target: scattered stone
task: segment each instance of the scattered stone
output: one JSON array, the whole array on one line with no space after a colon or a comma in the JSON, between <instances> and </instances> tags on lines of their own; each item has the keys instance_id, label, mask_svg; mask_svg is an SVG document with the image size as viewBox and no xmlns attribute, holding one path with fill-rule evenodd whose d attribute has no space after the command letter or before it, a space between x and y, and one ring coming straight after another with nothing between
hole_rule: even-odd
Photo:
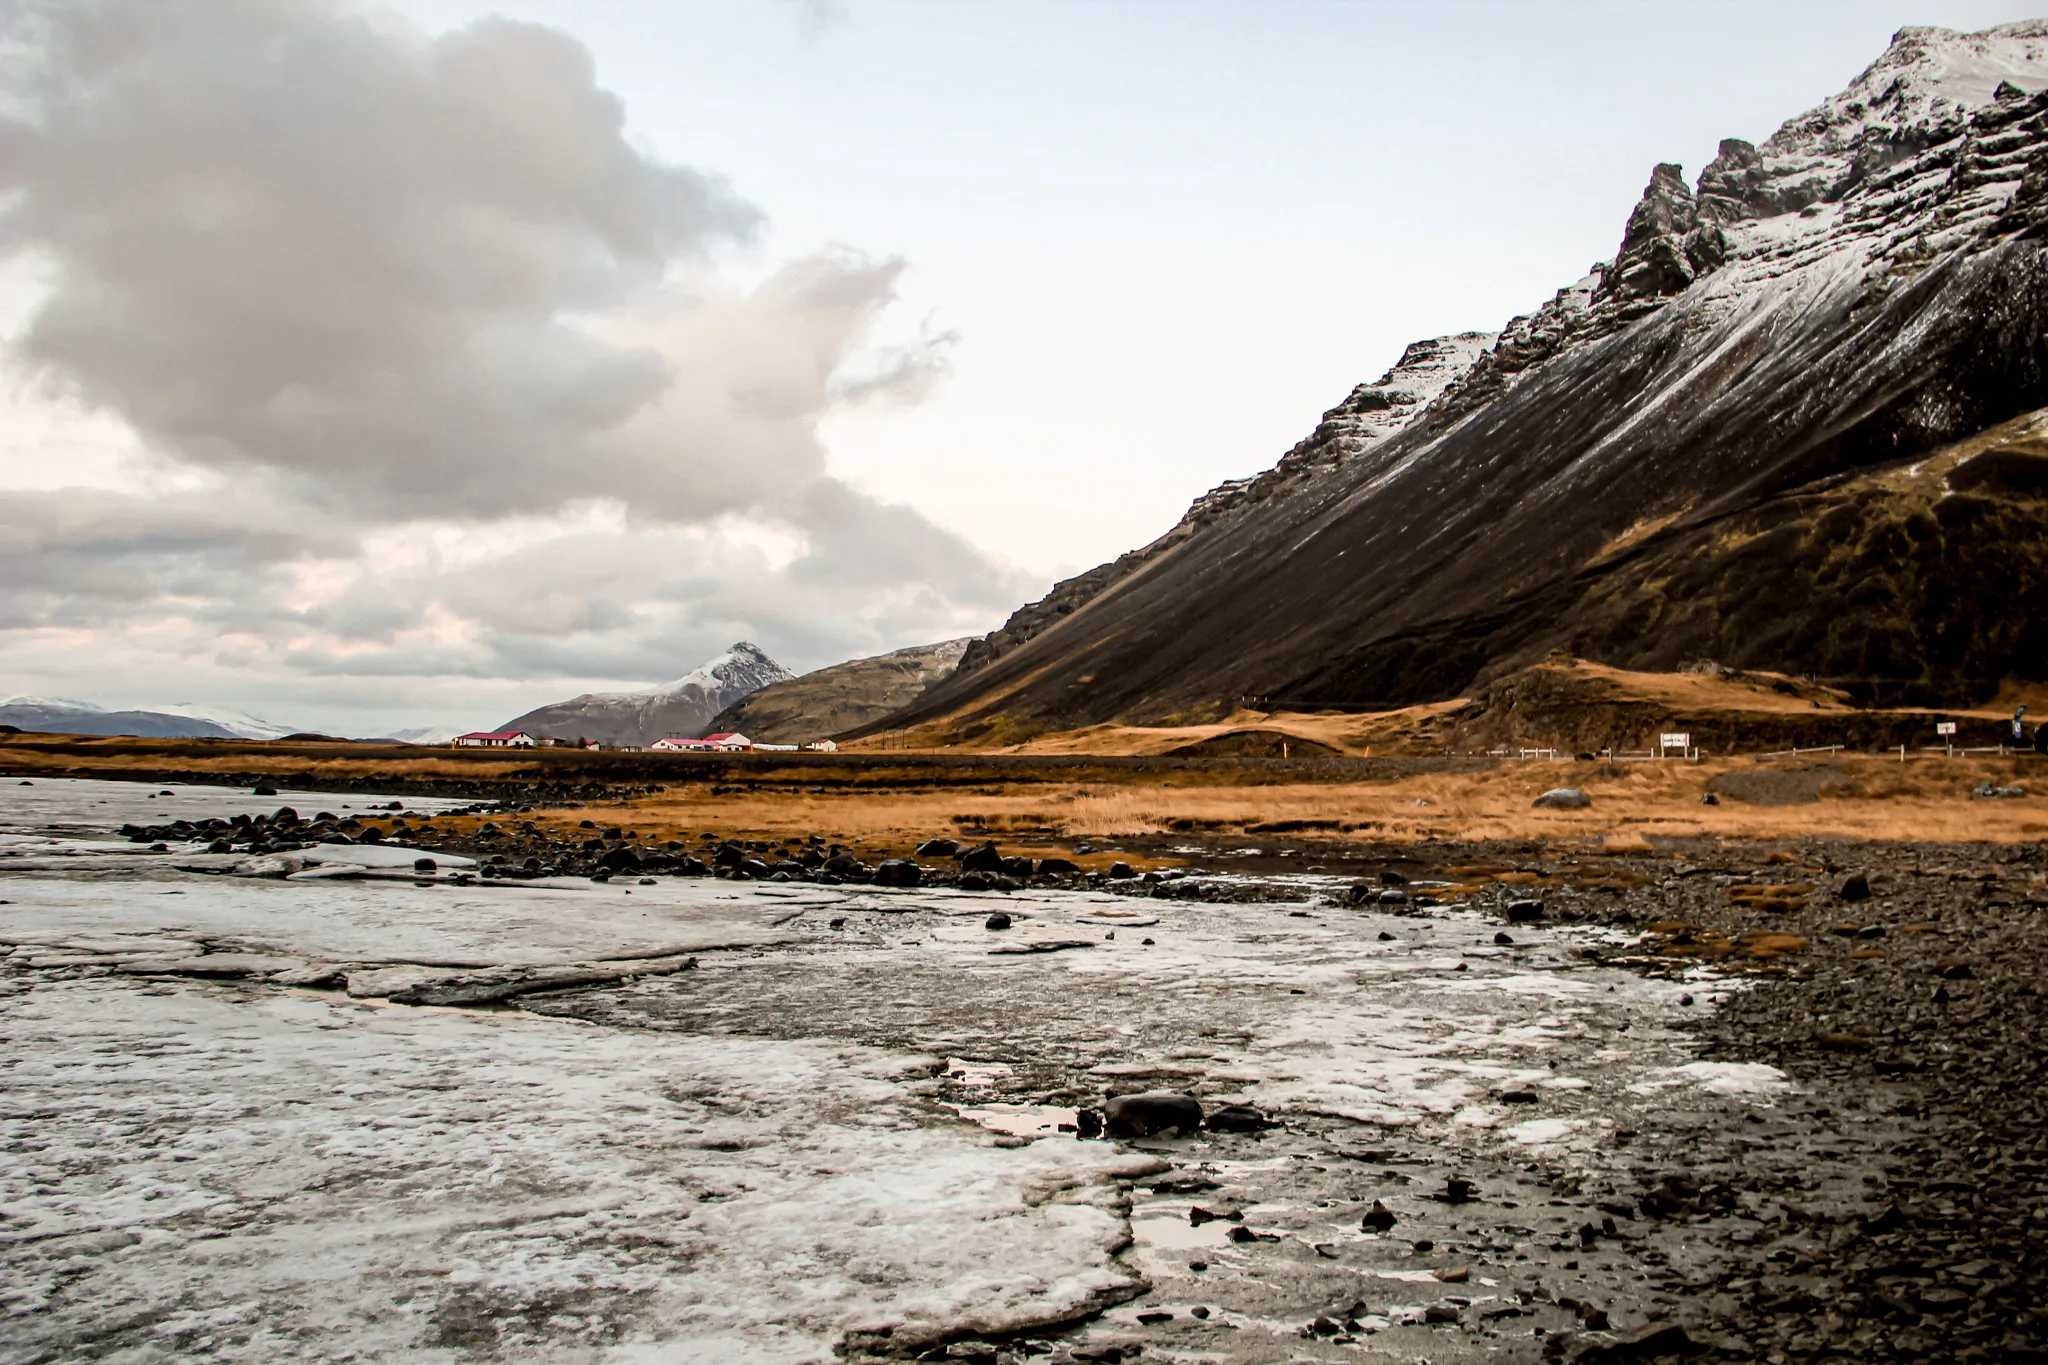
<instances>
[{"instance_id":1,"label":"scattered stone","mask_svg":"<svg viewBox=\"0 0 2048 1365\"><path fill-rule=\"evenodd\" d=\"M1573 810L1589 808L1592 803L1589 796L1580 788L1565 787L1547 790L1532 801L1533 808Z\"/></svg>"},{"instance_id":2,"label":"scattered stone","mask_svg":"<svg viewBox=\"0 0 2048 1365\"><path fill-rule=\"evenodd\" d=\"M1540 922L1544 917L1545 911L1544 902L1539 899L1517 899L1509 902L1506 908L1506 918L1510 924L1524 924Z\"/></svg>"},{"instance_id":3,"label":"scattered stone","mask_svg":"<svg viewBox=\"0 0 2048 1365\"><path fill-rule=\"evenodd\" d=\"M1009 929L1013 925L1012 917L1006 912L997 911L988 916L984 923L985 929L992 931L1000 931Z\"/></svg>"},{"instance_id":4,"label":"scattered stone","mask_svg":"<svg viewBox=\"0 0 2048 1365\"><path fill-rule=\"evenodd\" d=\"M1106 875L1113 880L1124 880L1133 878L1137 875L1131 866L1127 862L1115 861L1110 866Z\"/></svg>"},{"instance_id":5,"label":"scattered stone","mask_svg":"<svg viewBox=\"0 0 2048 1365\"><path fill-rule=\"evenodd\" d=\"M1845 879L1838 890L1838 897L1845 901L1857 902L1869 899L1872 894L1867 874L1858 872Z\"/></svg>"},{"instance_id":6,"label":"scattered stone","mask_svg":"<svg viewBox=\"0 0 2048 1365\"><path fill-rule=\"evenodd\" d=\"M1384 1205L1382 1201L1375 1199L1371 1207L1361 1220L1361 1230L1384 1234L1392 1228L1398 1220L1396 1215Z\"/></svg>"},{"instance_id":7,"label":"scattered stone","mask_svg":"<svg viewBox=\"0 0 2048 1365\"><path fill-rule=\"evenodd\" d=\"M1512 946L1517 942L1512 936L1504 931L1499 931L1494 936L1493 941L1496 946Z\"/></svg>"},{"instance_id":8,"label":"scattered stone","mask_svg":"<svg viewBox=\"0 0 2048 1365\"><path fill-rule=\"evenodd\" d=\"M953 839L940 837L926 840L916 847L915 854L919 857L952 857L958 855L961 845Z\"/></svg>"},{"instance_id":9,"label":"scattered stone","mask_svg":"<svg viewBox=\"0 0 2048 1365\"><path fill-rule=\"evenodd\" d=\"M1435 1279L1443 1283L1464 1283L1469 1281L1471 1272L1469 1266L1442 1267L1433 1272Z\"/></svg>"},{"instance_id":10,"label":"scattered stone","mask_svg":"<svg viewBox=\"0 0 2048 1365\"><path fill-rule=\"evenodd\" d=\"M1447 1179L1444 1190L1430 1197L1442 1202L1453 1204L1462 1204L1470 1201L1476 1197L1478 1187L1474 1181L1464 1177L1452 1176Z\"/></svg>"}]
</instances>

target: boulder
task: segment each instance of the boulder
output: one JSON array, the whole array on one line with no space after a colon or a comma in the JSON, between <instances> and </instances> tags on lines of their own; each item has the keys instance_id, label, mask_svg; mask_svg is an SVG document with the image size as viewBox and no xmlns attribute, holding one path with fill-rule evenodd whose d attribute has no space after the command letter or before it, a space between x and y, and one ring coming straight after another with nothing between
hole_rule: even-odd
<instances>
[{"instance_id":1,"label":"boulder","mask_svg":"<svg viewBox=\"0 0 2048 1365\"><path fill-rule=\"evenodd\" d=\"M1128 863L1121 861L1116 861L1111 864L1106 875L1113 880L1122 880L1134 878L1137 874Z\"/></svg>"},{"instance_id":2,"label":"boulder","mask_svg":"<svg viewBox=\"0 0 2048 1365\"><path fill-rule=\"evenodd\" d=\"M1547 790L1532 801L1533 808L1572 810L1589 808L1592 803L1590 797L1580 788L1565 787Z\"/></svg>"},{"instance_id":3,"label":"boulder","mask_svg":"<svg viewBox=\"0 0 2048 1365\"><path fill-rule=\"evenodd\" d=\"M850 853L838 853L827 859L822 866L822 870L829 874L842 877L851 877L866 871L866 867L860 860Z\"/></svg>"},{"instance_id":4,"label":"boulder","mask_svg":"<svg viewBox=\"0 0 2048 1365\"><path fill-rule=\"evenodd\" d=\"M1872 893L1866 873L1857 872L1845 879L1837 893L1842 900L1855 902L1869 899Z\"/></svg>"},{"instance_id":5,"label":"boulder","mask_svg":"<svg viewBox=\"0 0 2048 1365\"><path fill-rule=\"evenodd\" d=\"M1047 858L1039 861L1037 868L1038 875L1078 875L1083 869L1076 863L1066 858Z\"/></svg>"},{"instance_id":6,"label":"boulder","mask_svg":"<svg viewBox=\"0 0 2048 1365\"><path fill-rule=\"evenodd\" d=\"M1144 1137L1174 1131L1190 1135L1201 1127L1204 1113L1199 1102L1190 1095L1159 1091L1113 1097L1104 1104L1105 1130L1111 1137Z\"/></svg>"},{"instance_id":7,"label":"boulder","mask_svg":"<svg viewBox=\"0 0 2048 1365\"><path fill-rule=\"evenodd\" d=\"M1544 902L1539 899L1519 899L1509 902L1506 908L1506 917L1509 923L1525 924L1538 922L1544 918L1545 909Z\"/></svg>"},{"instance_id":8,"label":"boulder","mask_svg":"<svg viewBox=\"0 0 2048 1365\"><path fill-rule=\"evenodd\" d=\"M1375 1199L1371 1207L1361 1220L1361 1230L1382 1234L1388 1232L1398 1220L1395 1214L1384 1205L1382 1201Z\"/></svg>"},{"instance_id":9,"label":"boulder","mask_svg":"<svg viewBox=\"0 0 2048 1365\"><path fill-rule=\"evenodd\" d=\"M915 852L918 857L952 857L958 854L961 846L953 839L940 837L927 840L917 846Z\"/></svg>"},{"instance_id":10,"label":"boulder","mask_svg":"<svg viewBox=\"0 0 2048 1365\"><path fill-rule=\"evenodd\" d=\"M888 887L912 888L920 885L921 871L917 863L908 859L888 859L881 862L875 870L874 885Z\"/></svg>"},{"instance_id":11,"label":"boulder","mask_svg":"<svg viewBox=\"0 0 2048 1365\"><path fill-rule=\"evenodd\" d=\"M998 874L1006 871L1006 860L993 843L985 843L960 854L961 871Z\"/></svg>"},{"instance_id":12,"label":"boulder","mask_svg":"<svg viewBox=\"0 0 2048 1365\"><path fill-rule=\"evenodd\" d=\"M622 872L636 870L640 867L640 858L633 850L622 847L606 852L598 861L600 866L611 872Z\"/></svg>"},{"instance_id":13,"label":"boulder","mask_svg":"<svg viewBox=\"0 0 2048 1365\"><path fill-rule=\"evenodd\" d=\"M1011 856L1002 858L1000 870L1004 875L1020 879L1028 878L1034 875L1035 867L1033 860L1027 857Z\"/></svg>"},{"instance_id":14,"label":"boulder","mask_svg":"<svg viewBox=\"0 0 2048 1365\"><path fill-rule=\"evenodd\" d=\"M984 924L985 929L992 931L1000 931L1009 929L1012 925L1012 918L1008 913L999 911L989 915Z\"/></svg>"}]
</instances>

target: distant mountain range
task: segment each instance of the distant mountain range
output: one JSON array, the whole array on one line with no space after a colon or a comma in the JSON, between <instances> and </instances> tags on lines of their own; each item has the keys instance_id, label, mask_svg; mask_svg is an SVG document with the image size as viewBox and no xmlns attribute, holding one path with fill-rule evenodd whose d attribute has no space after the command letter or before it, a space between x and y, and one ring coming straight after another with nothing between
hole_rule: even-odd
<instances>
[{"instance_id":1,"label":"distant mountain range","mask_svg":"<svg viewBox=\"0 0 2048 1365\"><path fill-rule=\"evenodd\" d=\"M711 722L720 712L754 691L796 677L753 643L742 641L673 682L638 691L587 694L532 710L503 724L499 729L522 731L538 738L569 740L586 739L616 745L646 745L665 737L698 737L711 731Z\"/></svg>"},{"instance_id":2,"label":"distant mountain range","mask_svg":"<svg viewBox=\"0 0 2048 1365\"><path fill-rule=\"evenodd\" d=\"M932 683L951 674L970 644L980 643L979 637L965 637L935 644L912 647L827 667L755 690L722 710L709 724L709 732L742 732L754 740L772 743L808 743L867 724L911 702Z\"/></svg>"},{"instance_id":3,"label":"distant mountain range","mask_svg":"<svg viewBox=\"0 0 2048 1365\"><path fill-rule=\"evenodd\" d=\"M223 708L184 703L153 709L111 710L91 702L61 698L17 696L0 703L0 723L28 732L131 736L155 738L217 738L276 739L295 732L293 727L283 726L246 713Z\"/></svg>"}]
</instances>

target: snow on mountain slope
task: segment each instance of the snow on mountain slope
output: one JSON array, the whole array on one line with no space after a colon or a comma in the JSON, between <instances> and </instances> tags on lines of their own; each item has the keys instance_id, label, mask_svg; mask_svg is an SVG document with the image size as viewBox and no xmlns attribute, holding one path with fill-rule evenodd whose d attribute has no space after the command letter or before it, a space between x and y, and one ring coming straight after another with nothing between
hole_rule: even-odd
<instances>
[{"instance_id":1,"label":"snow on mountain slope","mask_svg":"<svg viewBox=\"0 0 2048 1365\"><path fill-rule=\"evenodd\" d=\"M18 697L0 704L0 725L9 725L26 732L101 735L122 735L157 738L245 738L212 720L148 710L107 711L93 705L48 698Z\"/></svg>"},{"instance_id":2,"label":"snow on mountain slope","mask_svg":"<svg viewBox=\"0 0 2048 1365\"><path fill-rule=\"evenodd\" d=\"M521 730L540 738L589 739L611 744L642 745L669 736L695 737L703 734L712 718L728 706L761 688L796 676L755 645L744 641L669 683L635 691L587 694L529 711L498 728Z\"/></svg>"},{"instance_id":3,"label":"snow on mountain slope","mask_svg":"<svg viewBox=\"0 0 2048 1365\"><path fill-rule=\"evenodd\" d=\"M300 732L298 728L274 723L248 713L224 707L208 706L188 702L158 708L163 714L187 717L211 722L242 737L265 740L281 738L287 735Z\"/></svg>"},{"instance_id":4,"label":"snow on mountain slope","mask_svg":"<svg viewBox=\"0 0 2048 1365\"><path fill-rule=\"evenodd\" d=\"M1664 667L1706 651L1722 662L1822 676L1858 692L1954 701L1989 694L2003 677L2048 677L2048 624L2023 605L2048 572L2048 528L2029 473L1939 497L1872 483L1851 507L1822 494L2048 406L2048 22L2025 21L1974 34L1908 28L1847 90L1790 121L1760 146L1730 138L1692 185L1675 165L1656 167L1611 260L1501 331L1427 401L1383 433L1341 407L1265 476L1217 490L1161 541L1069 582L970 650L961 668L888 724L942 723L960 735L1224 714L1242 703L1376 706L1453 696L1552 647L1589 648L1619 667ZM2007 463L2037 458L2024 433L2000 446Z\"/></svg>"}]
</instances>

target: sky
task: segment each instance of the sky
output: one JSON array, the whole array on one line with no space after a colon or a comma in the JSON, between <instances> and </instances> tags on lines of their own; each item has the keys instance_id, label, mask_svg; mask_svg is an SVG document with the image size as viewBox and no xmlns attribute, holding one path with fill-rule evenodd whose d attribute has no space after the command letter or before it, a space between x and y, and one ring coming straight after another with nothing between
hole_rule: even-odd
<instances>
[{"instance_id":1,"label":"sky","mask_svg":"<svg viewBox=\"0 0 2048 1365\"><path fill-rule=\"evenodd\" d=\"M745 637L796 669L990 629L1053 583L1160 535L1203 490L1269 466L1355 384L1378 377L1412 339L1502 326L1610 256L1656 162L1701 168L1724 136L1757 140L1845 85L1908 23L1970 29L2030 16L2028 6L1979 2L1627 3L1106 2L459 0L0 0L0 695L56 695L122 707L205 702L339 734L490 724L573 693L660 683Z\"/></svg>"}]
</instances>

